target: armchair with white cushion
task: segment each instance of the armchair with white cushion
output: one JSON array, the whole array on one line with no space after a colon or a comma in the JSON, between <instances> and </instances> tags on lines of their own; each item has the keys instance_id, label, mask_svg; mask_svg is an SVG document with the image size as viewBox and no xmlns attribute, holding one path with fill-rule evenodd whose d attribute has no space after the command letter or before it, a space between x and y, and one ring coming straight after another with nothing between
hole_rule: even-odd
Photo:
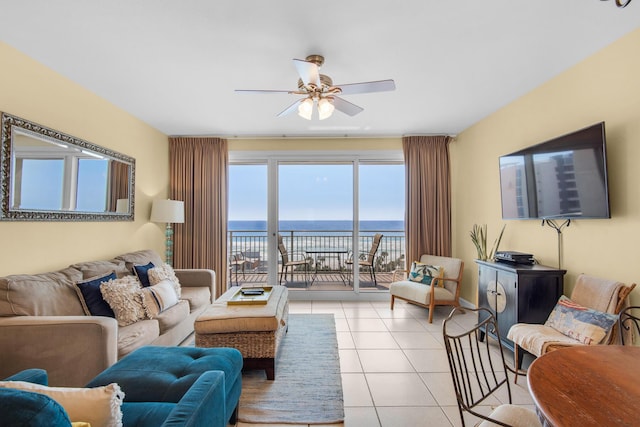
<instances>
[{"instance_id":1,"label":"armchair with white cushion","mask_svg":"<svg viewBox=\"0 0 640 427\"><path fill-rule=\"evenodd\" d=\"M619 344L620 337L617 331L616 319L621 310L628 305L628 296L634 288L635 284L628 286L617 281L598 278L580 274L577 279L575 286L569 298L562 297L557 306L543 325L535 324L517 323L512 326L506 337L514 343L514 367L519 371L522 365L524 351L538 357L556 349L571 346L602 344ZM604 318L608 313L613 320L610 330L600 331L596 318L600 317ZM588 312L588 318L582 319L571 319L570 310ZM565 309L565 313L554 313L564 305L570 309Z\"/></svg>"},{"instance_id":2,"label":"armchair with white cushion","mask_svg":"<svg viewBox=\"0 0 640 427\"><path fill-rule=\"evenodd\" d=\"M429 255L425 254L420 257L420 263L425 265L439 267L441 276L429 278L428 283L411 280L411 271L404 271L404 277L397 280L395 271L390 288L391 301L390 307L393 311L395 298L401 299L413 304L429 309L429 323L432 323L435 306L442 305L460 307L459 298L464 266L464 262L457 258Z\"/></svg>"}]
</instances>

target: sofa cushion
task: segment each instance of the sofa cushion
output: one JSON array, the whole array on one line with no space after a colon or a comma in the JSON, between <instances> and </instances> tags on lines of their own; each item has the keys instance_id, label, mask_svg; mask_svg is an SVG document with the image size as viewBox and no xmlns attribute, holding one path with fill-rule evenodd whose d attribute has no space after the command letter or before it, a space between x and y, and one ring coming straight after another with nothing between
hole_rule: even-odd
<instances>
[{"instance_id":1,"label":"sofa cushion","mask_svg":"<svg viewBox=\"0 0 640 427\"><path fill-rule=\"evenodd\" d=\"M204 287L183 287L182 292L181 299L188 301L190 307L190 311L192 312L200 308L210 304L210 292L208 288Z\"/></svg>"},{"instance_id":2,"label":"sofa cushion","mask_svg":"<svg viewBox=\"0 0 640 427\"><path fill-rule=\"evenodd\" d=\"M133 266L133 271L135 275L138 279L143 287L147 287L151 285L148 272L151 269L155 267L155 263L149 262L143 265L135 264Z\"/></svg>"},{"instance_id":3,"label":"sofa cushion","mask_svg":"<svg viewBox=\"0 0 640 427\"><path fill-rule=\"evenodd\" d=\"M95 277L100 275L104 275L109 273L115 271L117 277L119 278L132 273L126 269L125 261L112 259L114 260L106 260L82 262L71 265L70 267L81 271L84 279Z\"/></svg>"},{"instance_id":4,"label":"sofa cushion","mask_svg":"<svg viewBox=\"0 0 640 427\"><path fill-rule=\"evenodd\" d=\"M98 276L88 279L76 283L76 289L86 315L111 317L115 317L115 315L109 304L104 300L99 286L104 282L116 279L116 274L114 270L112 272L105 275Z\"/></svg>"},{"instance_id":5,"label":"sofa cushion","mask_svg":"<svg viewBox=\"0 0 640 427\"><path fill-rule=\"evenodd\" d=\"M27 391L9 388L2 388L0 391L0 418L4 423L1 425L18 426L40 426L63 427L71 427L71 422L65 410L60 404L50 397L43 394Z\"/></svg>"},{"instance_id":6,"label":"sofa cushion","mask_svg":"<svg viewBox=\"0 0 640 427\"><path fill-rule=\"evenodd\" d=\"M179 280L174 271L171 265L165 263L159 266L156 266L148 271L148 275L149 279L151 285L155 285L163 280L169 280L172 282L179 299L181 296L181 288Z\"/></svg>"},{"instance_id":7,"label":"sofa cushion","mask_svg":"<svg viewBox=\"0 0 640 427\"><path fill-rule=\"evenodd\" d=\"M133 269L134 265L145 265L150 262L158 266L163 264L163 261L159 255L155 251L147 249L128 253L117 256L115 259L118 260L124 261L127 269L133 274Z\"/></svg>"},{"instance_id":8,"label":"sofa cushion","mask_svg":"<svg viewBox=\"0 0 640 427\"><path fill-rule=\"evenodd\" d=\"M562 295L546 321L545 325L553 328L559 332L584 344L591 345L602 343L605 338L610 332L615 324L618 320L618 315L603 312L582 306Z\"/></svg>"},{"instance_id":9,"label":"sofa cushion","mask_svg":"<svg viewBox=\"0 0 640 427\"><path fill-rule=\"evenodd\" d=\"M118 358L121 358L138 348L150 344L159 337L160 333L158 320L154 319L155 320L141 320L130 325L124 326L118 328Z\"/></svg>"},{"instance_id":10,"label":"sofa cushion","mask_svg":"<svg viewBox=\"0 0 640 427\"><path fill-rule=\"evenodd\" d=\"M178 297L172 284L169 280L165 280L154 285L142 288L140 291L147 318L151 319L155 318L159 314L178 303Z\"/></svg>"},{"instance_id":11,"label":"sofa cushion","mask_svg":"<svg viewBox=\"0 0 640 427\"><path fill-rule=\"evenodd\" d=\"M104 282L99 286L104 299L109 305L115 314L119 326L125 326L133 323L139 320L145 319L146 315L142 298L140 284L134 276L126 276L121 279L111 280Z\"/></svg>"},{"instance_id":12,"label":"sofa cushion","mask_svg":"<svg viewBox=\"0 0 640 427\"><path fill-rule=\"evenodd\" d=\"M59 271L32 275L12 275L0 278L0 316L30 315L35 316L52 316L85 315L84 311L75 289L75 282L83 279L81 272L76 269L68 268Z\"/></svg>"},{"instance_id":13,"label":"sofa cushion","mask_svg":"<svg viewBox=\"0 0 640 427\"><path fill-rule=\"evenodd\" d=\"M159 326L160 334L163 334L181 322L189 316L189 305L187 301L181 300L175 305L166 310L159 314L155 318L158 322Z\"/></svg>"},{"instance_id":14,"label":"sofa cushion","mask_svg":"<svg viewBox=\"0 0 640 427\"><path fill-rule=\"evenodd\" d=\"M442 268L438 266L427 264L416 261L412 263L407 279L411 281L428 285L431 285L433 278L438 278L443 277L444 272Z\"/></svg>"}]
</instances>

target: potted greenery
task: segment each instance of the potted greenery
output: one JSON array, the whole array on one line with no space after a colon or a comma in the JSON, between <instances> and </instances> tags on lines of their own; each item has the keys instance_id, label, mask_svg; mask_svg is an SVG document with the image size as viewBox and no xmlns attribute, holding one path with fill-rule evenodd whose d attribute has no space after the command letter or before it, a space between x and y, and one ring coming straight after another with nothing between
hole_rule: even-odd
<instances>
[{"instance_id":1,"label":"potted greenery","mask_svg":"<svg viewBox=\"0 0 640 427\"><path fill-rule=\"evenodd\" d=\"M485 224L480 225L474 224L470 233L471 239L477 250L478 259L484 261L491 260L493 259L498 248L506 225L503 226L497 239L495 240L490 252L487 252L487 225Z\"/></svg>"}]
</instances>

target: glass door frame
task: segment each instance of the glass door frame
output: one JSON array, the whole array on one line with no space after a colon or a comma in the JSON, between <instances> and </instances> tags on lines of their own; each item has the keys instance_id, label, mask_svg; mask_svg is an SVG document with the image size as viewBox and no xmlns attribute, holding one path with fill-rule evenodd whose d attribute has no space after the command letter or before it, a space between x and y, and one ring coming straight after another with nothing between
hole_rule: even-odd
<instances>
[{"instance_id":1,"label":"glass door frame","mask_svg":"<svg viewBox=\"0 0 640 427\"><path fill-rule=\"evenodd\" d=\"M404 163L403 150L339 151L321 151L302 150L298 151L229 151L229 164L267 164L267 201L268 267L267 283L272 284L278 284L278 255L277 244L278 222L278 167L280 163L351 163L353 167L353 221L354 225L352 247L356 249L359 238L359 229L358 225L359 211L359 166L361 162ZM330 300L343 301L356 300L387 301L389 297L387 292L360 292L358 283L359 269L354 269L354 291L329 291L289 292L290 299L313 300Z\"/></svg>"}]
</instances>

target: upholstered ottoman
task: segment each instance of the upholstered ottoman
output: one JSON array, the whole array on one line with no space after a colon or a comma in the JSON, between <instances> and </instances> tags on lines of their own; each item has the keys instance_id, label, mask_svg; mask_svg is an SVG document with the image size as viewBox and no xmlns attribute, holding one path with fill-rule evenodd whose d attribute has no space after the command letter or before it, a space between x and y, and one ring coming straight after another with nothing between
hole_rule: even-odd
<instances>
[{"instance_id":1,"label":"upholstered ottoman","mask_svg":"<svg viewBox=\"0 0 640 427\"><path fill-rule=\"evenodd\" d=\"M269 380L273 380L275 376L275 361L280 342L287 329L288 315L288 289L284 286L274 286L266 304L262 305L229 305L228 301L236 295L239 287L232 288L222 295L195 320L196 347L232 347L237 349L242 353L245 369L264 369Z\"/></svg>"},{"instance_id":2,"label":"upholstered ottoman","mask_svg":"<svg viewBox=\"0 0 640 427\"><path fill-rule=\"evenodd\" d=\"M124 404L135 402L166 402L177 403L203 373L209 371L222 371L224 375L224 385L227 398L217 406L224 412L225 420L235 423L242 384L242 356L239 351L233 348L220 348L166 347L146 346L136 350L105 370L88 383L87 387L103 386L114 382L118 383L125 395ZM131 419L140 414L131 414ZM213 406L210 410L218 410Z\"/></svg>"}]
</instances>

